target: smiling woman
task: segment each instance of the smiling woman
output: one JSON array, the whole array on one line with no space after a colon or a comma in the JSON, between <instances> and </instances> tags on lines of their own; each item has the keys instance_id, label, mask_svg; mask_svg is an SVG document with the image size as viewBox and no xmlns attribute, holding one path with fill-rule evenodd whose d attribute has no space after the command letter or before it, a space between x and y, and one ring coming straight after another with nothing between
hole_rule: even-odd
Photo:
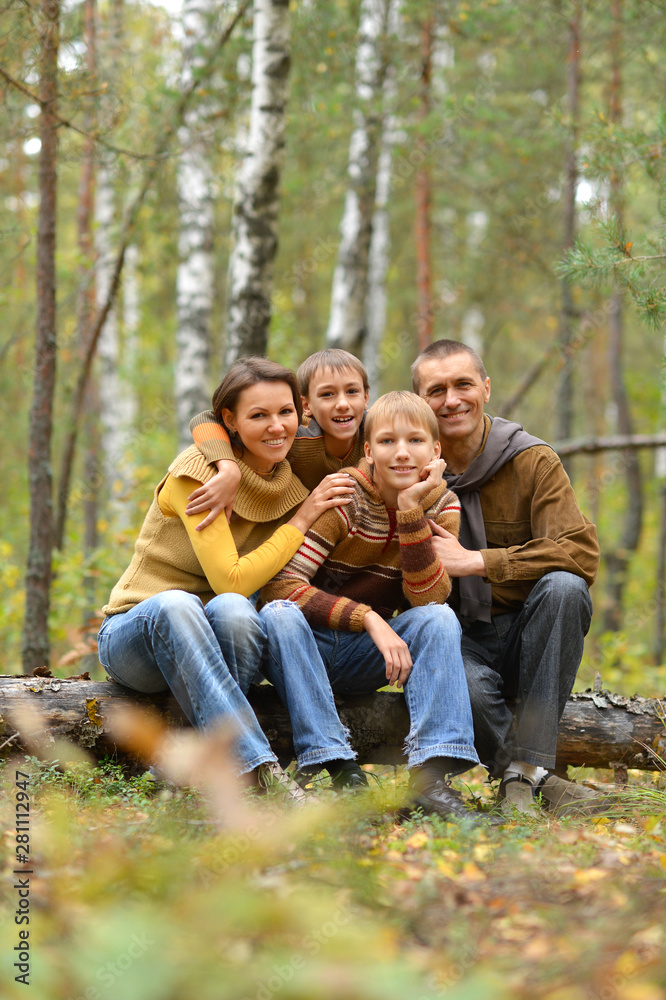
<instances>
[{"instance_id":1,"label":"smiling woman","mask_svg":"<svg viewBox=\"0 0 666 1000\"><path fill-rule=\"evenodd\" d=\"M132 561L111 594L99 636L99 656L111 678L132 689L148 693L171 690L192 724L205 729L223 719L233 721L238 772L264 782L267 771L284 783L282 771L244 695L261 665L290 711L299 766L352 758L353 754L339 722L326 676L290 677L296 693L307 691L320 707L321 733L313 731L311 718L302 718L303 699L289 697L280 663L266 663L267 636L262 617L248 599L290 560L317 516L332 506L348 503L349 477L339 474L328 476L310 496L285 459L299 426L301 403L295 373L264 358L245 358L232 365L213 396L213 409L228 427L237 458L240 481L231 519L220 517L203 532L196 530L204 515L187 515L188 496L216 473L194 445L177 456L157 488L139 536Z\"/></svg>"}]
</instances>

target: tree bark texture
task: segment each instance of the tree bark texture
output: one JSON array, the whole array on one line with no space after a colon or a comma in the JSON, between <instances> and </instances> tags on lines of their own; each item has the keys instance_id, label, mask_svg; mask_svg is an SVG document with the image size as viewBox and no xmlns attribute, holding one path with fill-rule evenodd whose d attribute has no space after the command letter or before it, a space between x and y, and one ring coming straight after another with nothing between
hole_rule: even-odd
<instances>
[{"instance_id":1,"label":"tree bark texture","mask_svg":"<svg viewBox=\"0 0 666 1000\"><path fill-rule=\"evenodd\" d=\"M26 577L26 601L22 649L23 668L29 671L48 662L50 648L48 630L52 566L53 514L51 455L53 404L55 388L57 343L56 328L56 284L55 261L56 238L57 140L57 84L60 0L43 0L40 10L40 134L39 183L40 197L37 248L37 313L33 394L30 413L29 448L30 537Z\"/></svg>"},{"instance_id":2,"label":"tree bark texture","mask_svg":"<svg viewBox=\"0 0 666 1000\"><path fill-rule=\"evenodd\" d=\"M391 0L362 0L359 27L359 39L355 66L357 106L354 115L354 129L350 142L348 166L348 184L340 229L341 239L332 286L331 309L326 339L327 346L345 348L361 356L367 333L367 303L370 250L376 199L377 170L382 128L382 96L387 69L386 46Z\"/></svg>"},{"instance_id":3,"label":"tree bark texture","mask_svg":"<svg viewBox=\"0 0 666 1000\"><path fill-rule=\"evenodd\" d=\"M430 172L427 159L424 153L423 162L416 173L415 180L416 206L415 229L415 243L417 267L417 343L419 353L433 341L432 275L431 260L431 187ZM431 108L431 83L434 23L434 18L431 14L424 23L421 30L421 70L420 121L428 119Z\"/></svg>"},{"instance_id":4,"label":"tree bark texture","mask_svg":"<svg viewBox=\"0 0 666 1000\"><path fill-rule=\"evenodd\" d=\"M214 206L212 190L212 169L202 131L205 106L200 98L187 112L178 134L180 152L177 176L180 221L179 244L179 262L176 285L177 313L175 388L177 421L180 449L191 443L189 421L195 414L210 406L209 377L211 330L210 326L213 301L213 248ZM185 36L185 60L182 74L183 88L187 87L206 62L203 53L210 36L211 4L208 0L186 0L183 13L183 25Z\"/></svg>"},{"instance_id":5,"label":"tree bark texture","mask_svg":"<svg viewBox=\"0 0 666 1000\"><path fill-rule=\"evenodd\" d=\"M390 234L388 204L391 185L396 122L391 110L396 99L395 67L388 61L383 88L383 117L376 179L375 200L368 260L368 283L366 299L366 334L362 347L362 361L367 371L370 385L370 402L374 401L381 393L381 379L386 360L381 351L386 324L386 281L389 264ZM393 37L398 37L398 0L391 0L388 15L388 32Z\"/></svg>"},{"instance_id":6,"label":"tree bark texture","mask_svg":"<svg viewBox=\"0 0 666 1000\"><path fill-rule=\"evenodd\" d=\"M254 0L254 24L252 92L248 146L240 170L233 212L234 244L229 263L226 361L227 366L242 354L266 354L273 282L273 264L277 249L277 222L279 206L279 184L284 160L286 115L290 64L290 33L289 0Z\"/></svg>"},{"instance_id":7,"label":"tree bark texture","mask_svg":"<svg viewBox=\"0 0 666 1000\"><path fill-rule=\"evenodd\" d=\"M627 698L604 691L588 691L572 696L568 701L560 726L557 755L559 766L606 768L634 768L651 771L660 769L666 756L666 736L663 701L636 697ZM62 680L56 678L0 676L0 743L15 737L8 746L21 745L12 714L20 704L32 705L42 713L44 737L48 740L62 737L100 754L116 748L106 719L112 707L128 702L156 708L176 725L187 724L172 695L140 695L110 681ZM351 740L361 763L404 764L403 746L408 730L408 715L403 694L378 692L374 694L336 699L341 720L350 730ZM271 685L252 687L249 697L261 726L279 758L293 759L293 747L288 716Z\"/></svg>"}]
</instances>

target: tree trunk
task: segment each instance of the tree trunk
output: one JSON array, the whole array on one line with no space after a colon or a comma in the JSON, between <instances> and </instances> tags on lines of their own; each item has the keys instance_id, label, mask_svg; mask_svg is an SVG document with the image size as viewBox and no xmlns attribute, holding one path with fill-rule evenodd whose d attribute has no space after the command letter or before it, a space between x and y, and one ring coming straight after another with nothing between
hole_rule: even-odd
<instances>
[{"instance_id":1,"label":"tree trunk","mask_svg":"<svg viewBox=\"0 0 666 1000\"><path fill-rule=\"evenodd\" d=\"M48 664L50 649L48 626L52 566L53 514L51 455L53 404L56 376L57 337L56 332L56 283L55 260L56 238L57 140L57 81L60 5L58 0L42 0L39 21L40 43L40 136L39 183L40 197L37 250L37 313L33 394L30 413L29 448L30 538L26 577L26 602L22 650L23 665L26 671Z\"/></svg>"},{"instance_id":2,"label":"tree trunk","mask_svg":"<svg viewBox=\"0 0 666 1000\"><path fill-rule=\"evenodd\" d=\"M568 111L570 120L569 143L566 160L566 180L564 190L564 231L563 250L567 253L574 245L576 234L576 194L578 182L577 156L579 113L581 12L580 1L575 1L569 26ZM556 435L561 441L572 436L574 415L573 358L571 347L576 316L570 279L564 276L561 280L561 300L559 334L560 368L556 407ZM564 463L567 471L571 477L571 463Z\"/></svg>"},{"instance_id":3,"label":"tree trunk","mask_svg":"<svg viewBox=\"0 0 666 1000\"><path fill-rule=\"evenodd\" d=\"M101 449L98 477L103 493L103 502L108 519L116 529L122 529L128 526L128 497L131 487L132 473L127 452L132 428L131 423L136 407L133 401L134 391L125 373L123 334L119 304L115 302L108 312L99 337L97 349L97 367ZM114 273L114 248L123 213L123 196L118 194L118 161L108 150L100 154L96 206L97 226L97 306L99 311L109 296ZM121 84L124 60L124 12L122 3L114 0L109 23L109 35L105 53L105 76L109 95L114 98Z\"/></svg>"},{"instance_id":4,"label":"tree trunk","mask_svg":"<svg viewBox=\"0 0 666 1000\"><path fill-rule=\"evenodd\" d=\"M64 524L69 497L70 484L82 410L87 386L100 335L110 311L114 308L127 253L142 207L165 155L189 105L195 88L194 83L179 98L172 119L164 122L153 155L148 161L138 190L128 206L118 237L118 243L111 271L108 293L97 311L85 350L71 404L61 466L58 496L62 511L61 519ZM211 73L216 56L231 36L232 32L247 10L250 0L243 0L212 48L211 57L202 72L199 83Z\"/></svg>"},{"instance_id":5,"label":"tree trunk","mask_svg":"<svg viewBox=\"0 0 666 1000\"><path fill-rule=\"evenodd\" d=\"M92 139L85 139L79 183L77 215L77 241L81 262L79 266L79 285L77 303L77 339L82 354L89 336L94 312L95 299L93 250L94 246L93 230L95 171L95 149ZM84 468L85 492L83 498L84 539L84 556L87 560L97 547L99 510L97 482L97 472L100 445L98 428L99 410L96 384L91 379L86 398L86 435ZM95 94L97 87L96 21L97 17L96 0L85 0L83 33L86 46L86 69L90 95ZM91 617L96 606L95 593L96 575L88 574L83 581L83 588L86 595L87 608L84 612L84 623ZM91 136L96 130L95 98L87 97L84 131ZM58 521L56 532L56 547L63 548L65 524Z\"/></svg>"},{"instance_id":6,"label":"tree trunk","mask_svg":"<svg viewBox=\"0 0 666 1000\"><path fill-rule=\"evenodd\" d=\"M622 628L622 608L630 557L637 548L641 533L643 505L640 467L637 452L628 450L623 453L624 476L627 492L627 507L624 519L624 531L614 550L606 548L606 562L608 573L608 601L604 616L604 628L613 632ZM623 361L623 347L624 331L622 293L618 290L613 295L609 319L609 362L612 397L616 408L618 433L629 436L633 433L632 422L624 380ZM621 45L622 41L622 0L613 0L612 77L610 108L610 121L620 124L622 117ZM618 172L614 170L611 175L610 209L617 222L618 233L622 234L624 210L623 181Z\"/></svg>"},{"instance_id":7,"label":"tree trunk","mask_svg":"<svg viewBox=\"0 0 666 1000\"><path fill-rule=\"evenodd\" d=\"M390 238L388 208L388 197L390 190L392 159L391 137L385 131L382 141L382 149L379 156L376 189L376 204L372 225L372 235L369 254L367 305L367 334L362 347L362 361L368 373L370 388L370 403L380 395L380 381L384 366L382 359L381 347L386 325L386 276L388 271Z\"/></svg>"},{"instance_id":8,"label":"tree trunk","mask_svg":"<svg viewBox=\"0 0 666 1000\"><path fill-rule=\"evenodd\" d=\"M386 324L386 279L389 263L390 234L388 205L391 183L395 121L391 110L396 98L395 68L388 64L384 82L383 105L384 112L382 124L380 151L378 158L374 209L368 264L368 286L366 300L366 337L362 346L362 360L369 377L371 403L380 395L382 374L385 364L381 350ZM399 0L390 0L388 31L392 37L397 37Z\"/></svg>"},{"instance_id":9,"label":"tree trunk","mask_svg":"<svg viewBox=\"0 0 666 1000\"><path fill-rule=\"evenodd\" d=\"M345 348L361 356L367 333L367 308L369 263L373 218L376 200L377 171L382 129L382 96L387 69L385 45L389 22L390 0L362 0L355 71L357 104L354 115L354 129L350 142L348 169L348 185L340 231L342 236L333 278L330 317L326 337L327 346Z\"/></svg>"},{"instance_id":10,"label":"tree trunk","mask_svg":"<svg viewBox=\"0 0 666 1000\"><path fill-rule=\"evenodd\" d=\"M179 251L180 258L177 275L177 356L175 374L176 409L180 449L191 443L189 420L197 413L210 407L210 395L208 391L211 335L210 323L213 300L213 246L214 208L212 190L212 171L206 145L201 136L203 106L201 100L188 111L178 134L181 151L177 176L180 218ZM202 4L200 0L184 0L183 25L186 41L185 59L182 77L184 87L188 86L205 61L202 54L210 34L210 3Z\"/></svg>"},{"instance_id":11,"label":"tree trunk","mask_svg":"<svg viewBox=\"0 0 666 1000\"><path fill-rule=\"evenodd\" d=\"M109 715L113 708L126 702L151 706L166 714L177 725L187 724L181 711L171 695L142 695L109 681L61 680L56 678L0 676L0 741L10 740L14 735L13 745L19 745L21 724L17 710L20 705L34 706L41 714L42 728L46 741L64 737L99 754L115 749ZM604 691L588 691L571 697L566 706L560 726L557 752L558 766L572 765L600 768L635 768L652 771L662 769L659 759L666 757L666 737L663 725L663 707L660 701L637 697L627 698ZM351 740L361 763L404 764L403 746L409 728L407 707L402 693L378 692L368 695L336 698L340 718L350 731ZM279 758L293 759L293 746L288 715L270 684L252 688L249 697L261 726Z\"/></svg>"},{"instance_id":12,"label":"tree trunk","mask_svg":"<svg viewBox=\"0 0 666 1000\"><path fill-rule=\"evenodd\" d=\"M431 191L430 172L427 159L424 153L422 164L416 172L415 181L416 200L415 243L417 266L417 343L419 352L423 351L433 340L432 276L430 239L431 227ZM420 121L426 121L431 111L431 80L433 45L434 18L431 14L422 25L421 68ZM423 147L424 143L422 138L419 145Z\"/></svg>"},{"instance_id":13,"label":"tree trunk","mask_svg":"<svg viewBox=\"0 0 666 1000\"><path fill-rule=\"evenodd\" d=\"M266 354L270 314L273 282L273 264L277 248L277 224L279 205L279 185L284 157L286 113L290 64L289 0L254 0L253 84L248 146L240 171L233 213L234 247L230 258L228 280L229 295L226 354L227 366L242 354Z\"/></svg>"}]
</instances>

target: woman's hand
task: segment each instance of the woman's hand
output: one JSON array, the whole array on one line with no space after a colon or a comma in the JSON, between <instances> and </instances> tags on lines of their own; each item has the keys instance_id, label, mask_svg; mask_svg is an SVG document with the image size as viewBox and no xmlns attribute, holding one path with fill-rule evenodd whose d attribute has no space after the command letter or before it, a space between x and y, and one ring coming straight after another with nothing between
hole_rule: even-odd
<instances>
[{"instance_id":1,"label":"woman's hand","mask_svg":"<svg viewBox=\"0 0 666 1000\"><path fill-rule=\"evenodd\" d=\"M433 489L441 484L444 472L446 468L446 462L439 457L426 465L421 472L419 482L397 493L398 510L407 510L416 507L425 496Z\"/></svg>"},{"instance_id":2,"label":"woman's hand","mask_svg":"<svg viewBox=\"0 0 666 1000\"><path fill-rule=\"evenodd\" d=\"M412 666L412 661L408 646L394 631L388 622L377 613L373 611L368 611L365 616L363 622L364 630L368 633L385 660L387 681L390 685L395 684L399 688L403 687L409 677Z\"/></svg>"},{"instance_id":3,"label":"woman's hand","mask_svg":"<svg viewBox=\"0 0 666 1000\"><path fill-rule=\"evenodd\" d=\"M196 527L196 531L200 531L213 522L220 513L224 512L229 521L241 476L241 471L237 463L232 460L219 460L218 465L219 472L211 479L190 494L185 511L187 515L199 514L205 511L209 511L208 516Z\"/></svg>"},{"instance_id":4,"label":"woman's hand","mask_svg":"<svg viewBox=\"0 0 666 1000\"><path fill-rule=\"evenodd\" d=\"M338 472L326 476L322 481L310 494L288 523L296 527L304 534L321 514L329 508L350 503L354 481L353 477L346 473Z\"/></svg>"}]
</instances>

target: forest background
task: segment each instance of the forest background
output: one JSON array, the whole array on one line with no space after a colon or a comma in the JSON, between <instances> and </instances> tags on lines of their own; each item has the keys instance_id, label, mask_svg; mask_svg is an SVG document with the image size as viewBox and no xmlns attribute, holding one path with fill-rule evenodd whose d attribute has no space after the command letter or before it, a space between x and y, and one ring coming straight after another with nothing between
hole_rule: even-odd
<instances>
[{"instance_id":1,"label":"forest background","mask_svg":"<svg viewBox=\"0 0 666 1000\"><path fill-rule=\"evenodd\" d=\"M666 479L663 366L666 91L666 4L650 0L507 2L380 0L284 3L186 2L182 10L141 2L5 2L0 23L0 155L1 387L5 416L0 472L5 491L0 549L0 672L16 674L47 662L61 673L94 647L98 611L127 562L154 488L233 356L258 351L292 367L325 344L348 347L366 361L375 393L409 386L409 366L419 347L441 336L463 339L482 352L494 386L489 412L517 419L534 433L558 444L585 512L598 524L604 560L594 595L595 617L578 683L588 685L599 670L606 686L650 696L662 693Z\"/></svg>"}]
</instances>

